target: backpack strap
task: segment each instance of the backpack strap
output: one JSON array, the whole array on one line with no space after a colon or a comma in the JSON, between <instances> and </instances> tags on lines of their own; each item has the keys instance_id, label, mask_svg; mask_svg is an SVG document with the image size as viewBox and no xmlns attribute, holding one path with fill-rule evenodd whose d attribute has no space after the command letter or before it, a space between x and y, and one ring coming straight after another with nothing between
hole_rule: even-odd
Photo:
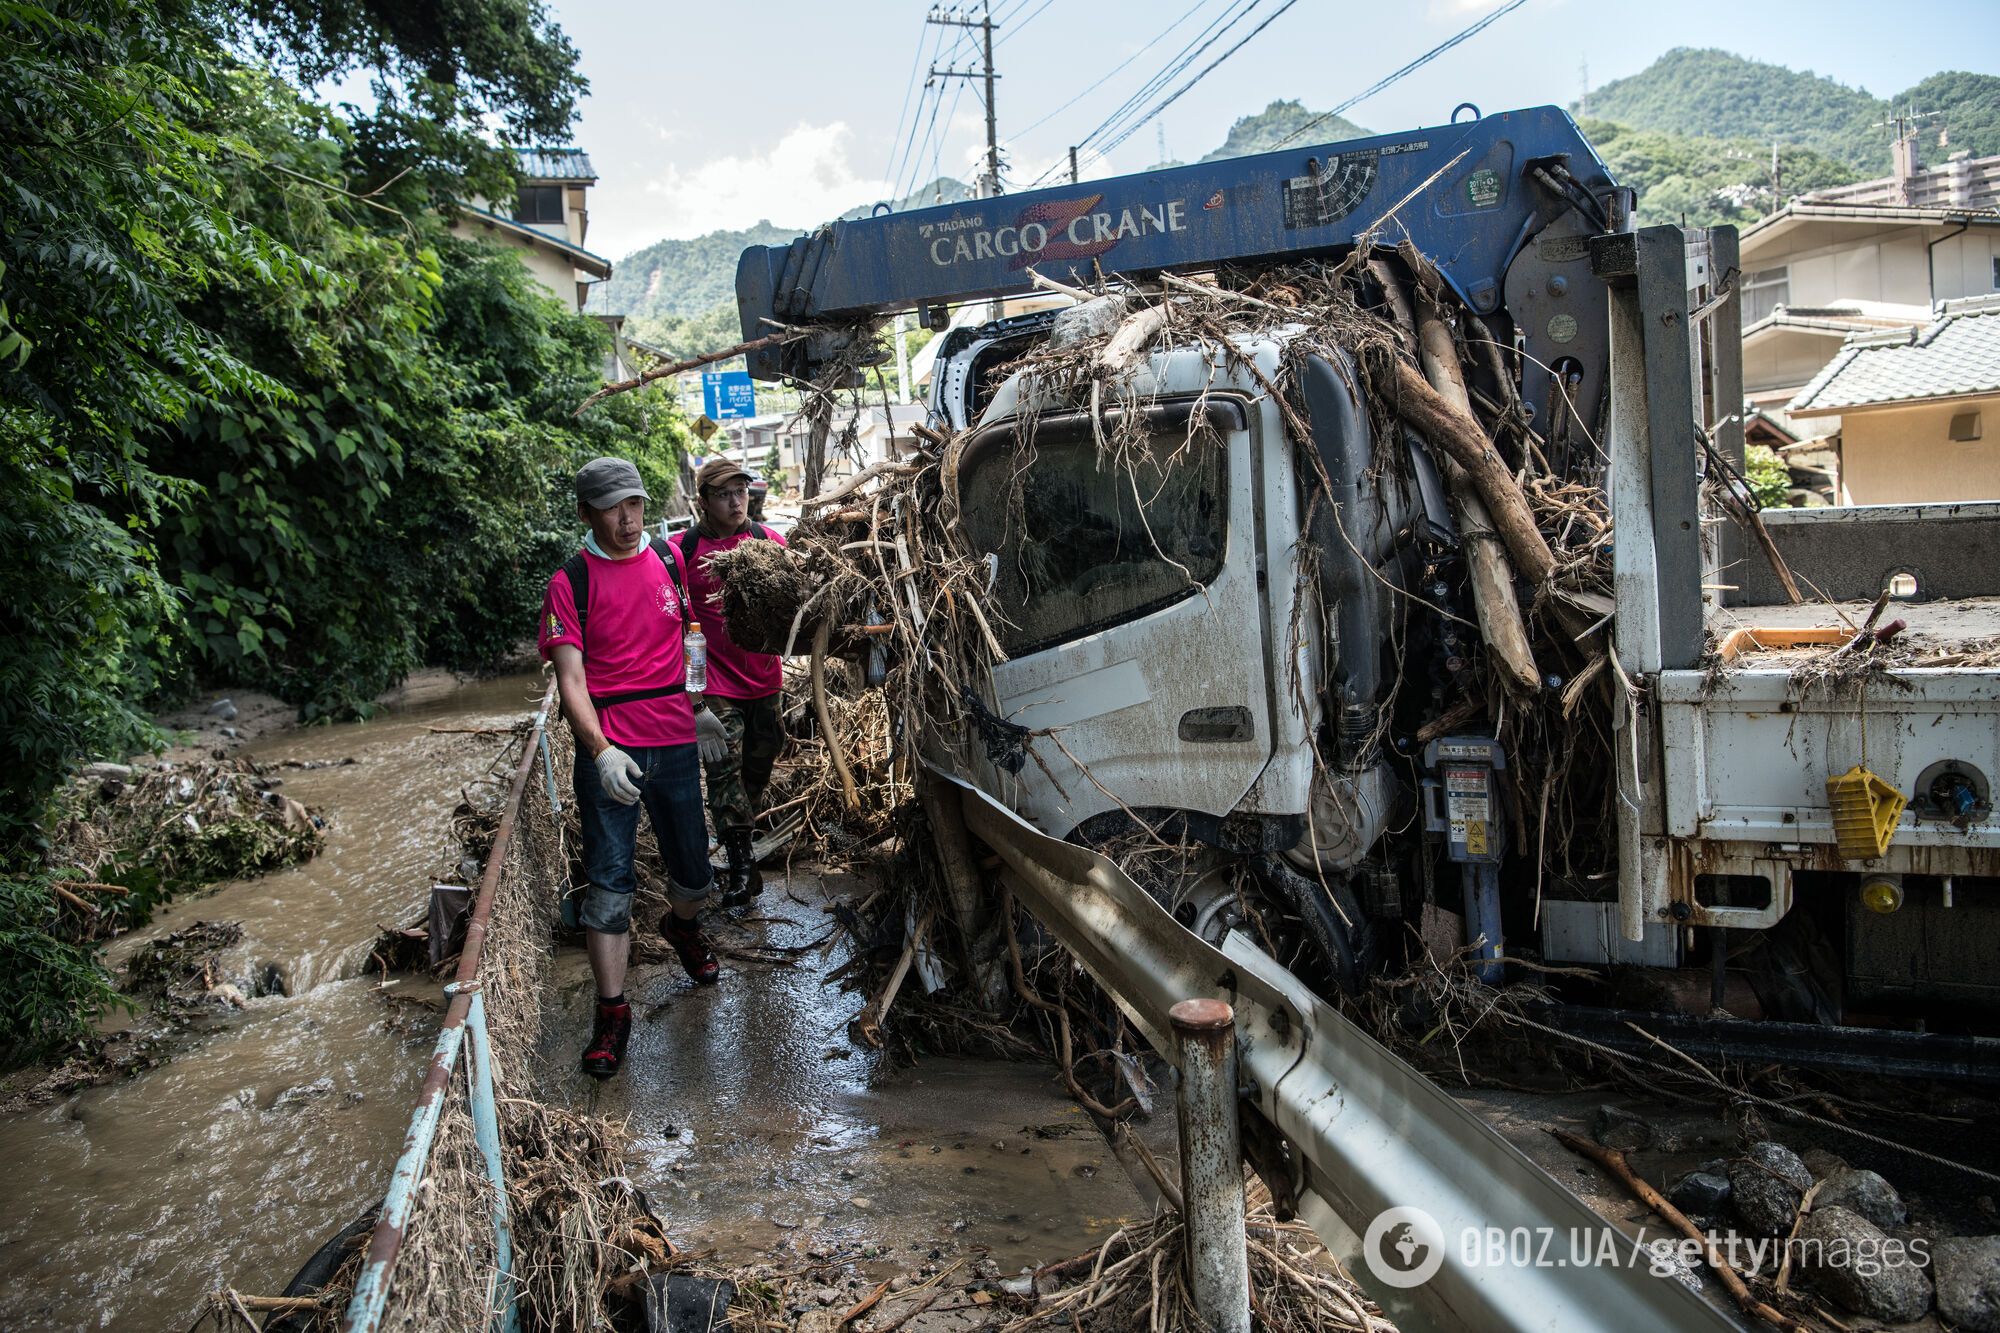
<instances>
[{"instance_id":1,"label":"backpack strap","mask_svg":"<svg viewBox=\"0 0 2000 1333\"><path fill-rule=\"evenodd\" d=\"M590 577L588 560L582 551L578 551L562 567L568 577L580 635L587 634L588 594ZM684 620L689 607L688 597L680 569L665 538L655 535L648 545L665 567L678 596ZM589 696L594 707L600 710L614 705L684 693L686 683L682 682L665 687L614 694Z\"/></svg>"},{"instance_id":2,"label":"backpack strap","mask_svg":"<svg viewBox=\"0 0 2000 1333\"><path fill-rule=\"evenodd\" d=\"M689 600L680 565L674 559L667 539L656 534L649 543L650 548L663 564L676 590L685 620L689 607ZM687 552L688 546L684 538L683 555ZM687 532L693 533L692 526Z\"/></svg>"}]
</instances>

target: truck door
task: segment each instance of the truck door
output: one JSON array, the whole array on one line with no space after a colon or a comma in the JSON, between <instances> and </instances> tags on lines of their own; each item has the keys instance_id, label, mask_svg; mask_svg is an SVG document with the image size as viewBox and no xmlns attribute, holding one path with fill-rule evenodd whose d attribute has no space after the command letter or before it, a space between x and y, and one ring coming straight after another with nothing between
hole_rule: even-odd
<instances>
[{"instance_id":1,"label":"truck door","mask_svg":"<svg viewBox=\"0 0 2000 1333\"><path fill-rule=\"evenodd\" d=\"M994 422L969 439L958 470L961 524L975 554L997 560L993 597L1008 624L994 627L1011 658L992 672L999 713L1019 726L1056 735L1029 739L1041 763L1027 762L1012 779L994 775L1012 806L1058 837L1107 810L1182 810L1223 817L1244 802L1271 755L1272 717L1266 650L1268 611L1260 574L1255 411L1240 397L1217 393L1143 408L1144 442L1127 466L1103 457L1088 413L1042 416L1024 440L1013 419ZM1121 418L1107 410L1104 432L1114 438Z\"/></svg>"}]
</instances>

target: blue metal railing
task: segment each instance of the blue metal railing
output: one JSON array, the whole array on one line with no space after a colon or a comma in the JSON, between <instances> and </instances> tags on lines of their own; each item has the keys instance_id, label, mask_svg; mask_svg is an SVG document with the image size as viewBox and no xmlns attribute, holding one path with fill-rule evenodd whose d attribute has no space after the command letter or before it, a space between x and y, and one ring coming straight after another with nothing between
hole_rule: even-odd
<instances>
[{"instance_id":1,"label":"blue metal railing","mask_svg":"<svg viewBox=\"0 0 2000 1333\"><path fill-rule=\"evenodd\" d=\"M444 989L449 1001L413 1117L343 1323L344 1333L376 1333L383 1323L397 1257L430 1156L459 1055L471 1034L466 1083L475 1136L491 1187L497 1270L489 1298L490 1326L502 1333L519 1333L519 1287L512 1271L512 1235L480 969L495 895L531 769L539 752L547 775L552 808L558 808L546 730L557 694L553 682L545 694L517 768L471 912L455 980Z\"/></svg>"}]
</instances>

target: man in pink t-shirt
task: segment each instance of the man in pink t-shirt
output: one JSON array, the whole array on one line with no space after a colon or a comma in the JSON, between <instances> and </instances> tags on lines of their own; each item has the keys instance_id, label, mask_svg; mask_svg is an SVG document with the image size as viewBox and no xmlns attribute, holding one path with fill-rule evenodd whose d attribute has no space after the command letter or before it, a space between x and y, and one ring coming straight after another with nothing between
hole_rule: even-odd
<instances>
[{"instance_id":1,"label":"man in pink t-shirt","mask_svg":"<svg viewBox=\"0 0 2000 1333\"><path fill-rule=\"evenodd\" d=\"M593 1035L581 1061L585 1072L604 1079L618 1072L629 1036L632 1012L624 997L639 809L645 807L668 875L670 910L659 928L695 981L713 985L720 969L698 926L697 908L712 890L693 713L685 691L684 632L692 613L678 551L646 539L644 505L648 497L635 466L619 458L598 458L581 469L575 481L579 516L589 529L582 548L549 581L539 622L539 650L555 667L561 707L575 738L574 786L587 884L579 913L598 992Z\"/></svg>"},{"instance_id":2,"label":"man in pink t-shirt","mask_svg":"<svg viewBox=\"0 0 2000 1333\"><path fill-rule=\"evenodd\" d=\"M749 472L724 456L706 462L697 475L697 525L674 539L688 570L689 590L708 643L707 691L696 719L708 789L708 805L728 859L722 901L724 907L748 904L761 890L761 877L752 858L755 814L785 741L781 704L782 668L778 656L747 651L730 639L718 582L706 566L707 558L747 540L785 541L778 533L748 518Z\"/></svg>"}]
</instances>

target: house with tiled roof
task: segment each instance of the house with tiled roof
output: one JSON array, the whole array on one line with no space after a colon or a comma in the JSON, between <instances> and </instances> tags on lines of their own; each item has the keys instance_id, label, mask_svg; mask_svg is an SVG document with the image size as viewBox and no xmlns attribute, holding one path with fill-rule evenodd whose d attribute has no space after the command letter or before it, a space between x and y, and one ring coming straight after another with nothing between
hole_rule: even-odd
<instances>
[{"instance_id":1,"label":"house with tiled roof","mask_svg":"<svg viewBox=\"0 0 2000 1333\"><path fill-rule=\"evenodd\" d=\"M586 192L598 180L588 155L579 148L526 148L516 150L519 184L513 200L493 201L480 198L458 201L450 224L456 231L519 252L529 271L553 294L579 313L584 309L591 286L610 277L612 262L586 248L589 217Z\"/></svg>"},{"instance_id":2,"label":"house with tiled roof","mask_svg":"<svg viewBox=\"0 0 2000 1333\"><path fill-rule=\"evenodd\" d=\"M1787 419L1786 405L1833 360L1847 339L1881 334L1905 337L1932 321L1939 303L2000 292L2000 213L1990 203L1979 208L1822 200L1804 196L1744 230L1740 239L1744 387L1749 408ZM1780 422L1801 435L1828 434L1840 426L1835 417Z\"/></svg>"},{"instance_id":3,"label":"house with tiled roof","mask_svg":"<svg viewBox=\"0 0 2000 1333\"><path fill-rule=\"evenodd\" d=\"M1834 441L1839 463L1840 498L1847 504L1917 503L2000 499L2000 295L1944 303L1939 318L1921 328L1858 333L1845 339L1838 354L1786 404L1786 417L1795 422L1838 420Z\"/></svg>"}]
</instances>

